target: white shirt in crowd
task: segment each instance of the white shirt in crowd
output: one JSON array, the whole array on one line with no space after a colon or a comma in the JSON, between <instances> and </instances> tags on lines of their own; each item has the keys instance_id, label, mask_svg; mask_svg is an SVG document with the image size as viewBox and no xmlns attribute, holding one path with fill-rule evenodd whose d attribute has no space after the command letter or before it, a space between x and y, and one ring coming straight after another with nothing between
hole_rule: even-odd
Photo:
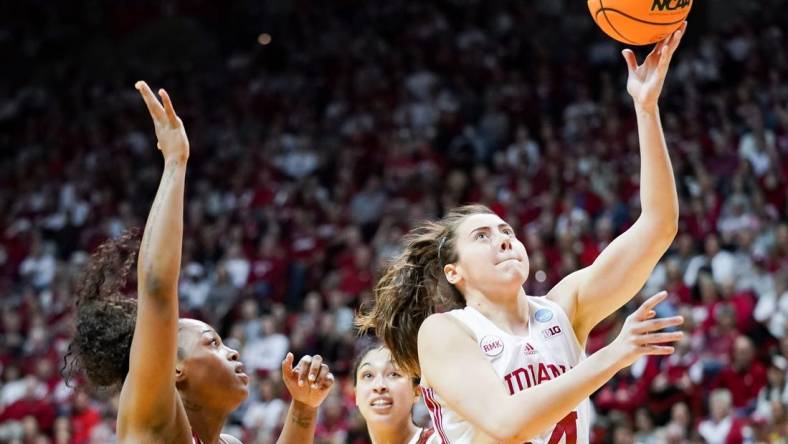
<instances>
[{"instance_id":1,"label":"white shirt in crowd","mask_svg":"<svg viewBox=\"0 0 788 444\"><path fill-rule=\"evenodd\" d=\"M289 338L281 333L276 333L259 338L252 339L247 342L243 349L242 354L246 368L250 371L264 370L269 371L278 371L289 347Z\"/></svg>"},{"instance_id":2,"label":"white shirt in crowd","mask_svg":"<svg viewBox=\"0 0 788 444\"><path fill-rule=\"evenodd\" d=\"M39 257L29 256L21 263L19 271L21 275L29 278L33 285L37 288L43 288L48 286L54 278L56 270L56 260L51 254L45 253Z\"/></svg>"},{"instance_id":3,"label":"white shirt in crowd","mask_svg":"<svg viewBox=\"0 0 788 444\"><path fill-rule=\"evenodd\" d=\"M713 256L709 264L708 258L703 254L695 256L689 261L684 276L684 282L686 286L692 288L695 284L697 280L698 274L701 268L706 265L710 265L714 281L719 284L723 283L736 277L736 263L734 255L727 251L722 250Z\"/></svg>"},{"instance_id":4,"label":"white shirt in crowd","mask_svg":"<svg viewBox=\"0 0 788 444\"><path fill-rule=\"evenodd\" d=\"M726 444L726 439L731 429L733 421L731 414L718 423L716 423L710 419L707 419L701 422L698 430L701 436L705 439L708 444Z\"/></svg>"},{"instance_id":5,"label":"white shirt in crowd","mask_svg":"<svg viewBox=\"0 0 788 444\"><path fill-rule=\"evenodd\" d=\"M244 427L251 430L260 430L271 431L277 427L287 407L286 403L282 399L275 398L269 401L258 401L249 406L242 419Z\"/></svg>"},{"instance_id":6,"label":"white shirt in crowd","mask_svg":"<svg viewBox=\"0 0 788 444\"><path fill-rule=\"evenodd\" d=\"M779 295L774 291L769 291L762 294L758 300L754 313L754 318L759 322L765 325L771 334L777 338L784 337L788 328L788 290Z\"/></svg>"}]
</instances>

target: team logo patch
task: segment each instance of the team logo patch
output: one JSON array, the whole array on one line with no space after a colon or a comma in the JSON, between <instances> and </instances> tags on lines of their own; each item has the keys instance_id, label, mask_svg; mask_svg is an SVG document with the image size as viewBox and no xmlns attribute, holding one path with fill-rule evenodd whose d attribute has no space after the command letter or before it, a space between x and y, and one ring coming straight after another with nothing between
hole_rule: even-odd
<instances>
[{"instance_id":1,"label":"team logo patch","mask_svg":"<svg viewBox=\"0 0 788 444\"><path fill-rule=\"evenodd\" d=\"M525 355L533 355L539 352L533 347L531 343L526 342L523 349Z\"/></svg>"},{"instance_id":2,"label":"team logo patch","mask_svg":"<svg viewBox=\"0 0 788 444\"><path fill-rule=\"evenodd\" d=\"M559 325L555 325L553 326L548 328L542 331L543 336L548 339L553 337L562 333L562 331Z\"/></svg>"},{"instance_id":3,"label":"team logo patch","mask_svg":"<svg viewBox=\"0 0 788 444\"><path fill-rule=\"evenodd\" d=\"M546 323L544 322L549 322L553 317L553 313L551 310L542 308L536 311L534 315L535 319L539 322Z\"/></svg>"},{"instance_id":4,"label":"team logo patch","mask_svg":"<svg viewBox=\"0 0 788 444\"><path fill-rule=\"evenodd\" d=\"M480 342L480 346L483 352L488 356L493 357L499 355L503 351L504 347L503 342L501 338L495 335L487 335L482 338Z\"/></svg>"}]
</instances>

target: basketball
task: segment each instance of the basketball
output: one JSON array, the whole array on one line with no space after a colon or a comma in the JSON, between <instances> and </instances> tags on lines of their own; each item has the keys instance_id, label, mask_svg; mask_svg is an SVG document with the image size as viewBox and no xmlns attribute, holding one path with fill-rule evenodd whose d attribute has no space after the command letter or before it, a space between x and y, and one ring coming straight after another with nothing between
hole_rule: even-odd
<instances>
[{"instance_id":1,"label":"basketball","mask_svg":"<svg viewBox=\"0 0 788 444\"><path fill-rule=\"evenodd\" d=\"M680 27L686 18L693 4L693 0L588 0L587 4L594 21L608 36L620 42L630 45L648 45L664 39Z\"/></svg>"}]
</instances>

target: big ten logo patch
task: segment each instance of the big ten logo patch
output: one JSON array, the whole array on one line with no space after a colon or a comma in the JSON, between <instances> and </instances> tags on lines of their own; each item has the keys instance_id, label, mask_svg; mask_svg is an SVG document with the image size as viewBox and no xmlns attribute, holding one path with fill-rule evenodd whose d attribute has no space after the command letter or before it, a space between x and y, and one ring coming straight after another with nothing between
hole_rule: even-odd
<instances>
[{"instance_id":1,"label":"big ten logo patch","mask_svg":"<svg viewBox=\"0 0 788 444\"><path fill-rule=\"evenodd\" d=\"M501 338L495 335L488 335L484 336L480 342L480 346L483 352L488 356L493 357L498 355L503 352L504 346L503 342Z\"/></svg>"},{"instance_id":2,"label":"big ten logo patch","mask_svg":"<svg viewBox=\"0 0 788 444\"><path fill-rule=\"evenodd\" d=\"M555 326L550 327L542 331L543 336L548 339L556 336L562 333L561 327L559 325L555 325Z\"/></svg>"}]
</instances>

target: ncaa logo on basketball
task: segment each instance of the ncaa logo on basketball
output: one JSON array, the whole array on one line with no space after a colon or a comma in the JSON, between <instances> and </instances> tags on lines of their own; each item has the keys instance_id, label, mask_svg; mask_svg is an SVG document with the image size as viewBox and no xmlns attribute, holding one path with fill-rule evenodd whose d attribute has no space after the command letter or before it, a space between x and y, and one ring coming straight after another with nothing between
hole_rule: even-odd
<instances>
[{"instance_id":1,"label":"ncaa logo on basketball","mask_svg":"<svg viewBox=\"0 0 788 444\"><path fill-rule=\"evenodd\" d=\"M536 311L534 316L537 321L542 323L549 322L553 317L553 313L551 310L542 308Z\"/></svg>"},{"instance_id":2,"label":"ncaa logo on basketball","mask_svg":"<svg viewBox=\"0 0 788 444\"><path fill-rule=\"evenodd\" d=\"M653 0L651 11L673 11L685 8L691 4L691 0Z\"/></svg>"},{"instance_id":3,"label":"ncaa logo on basketball","mask_svg":"<svg viewBox=\"0 0 788 444\"><path fill-rule=\"evenodd\" d=\"M500 337L493 335L486 335L480 342L480 346L483 352L488 356L493 357L499 355L503 351L504 347L503 341Z\"/></svg>"}]
</instances>

